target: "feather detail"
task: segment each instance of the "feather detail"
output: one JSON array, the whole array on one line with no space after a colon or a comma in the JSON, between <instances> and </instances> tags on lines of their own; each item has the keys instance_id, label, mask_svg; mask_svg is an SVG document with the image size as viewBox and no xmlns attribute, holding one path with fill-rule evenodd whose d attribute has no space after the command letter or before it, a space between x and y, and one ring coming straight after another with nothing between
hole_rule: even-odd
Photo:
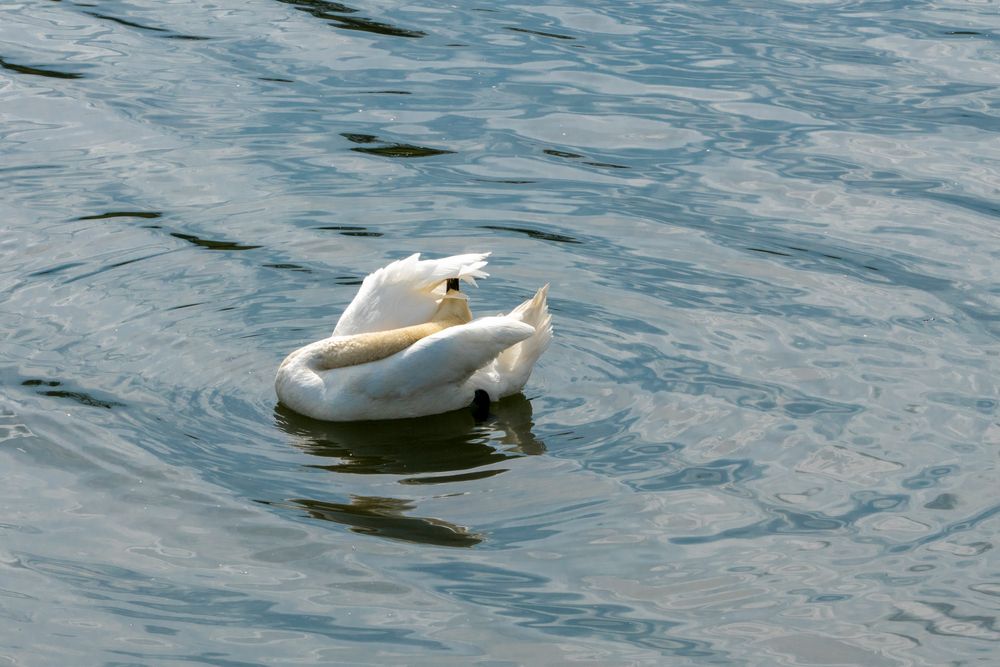
<instances>
[{"instance_id":1,"label":"feather detail","mask_svg":"<svg viewBox=\"0 0 1000 667\"><path fill-rule=\"evenodd\" d=\"M489 275L484 271L489 253L476 253L453 256L435 260L419 260L421 254L417 253L386 266L367 276L354 299L341 316L334 330L333 335L348 335L388 330L423 323L431 316L445 292L444 282L450 279L458 279L474 285L476 278L484 278Z\"/></svg>"}]
</instances>

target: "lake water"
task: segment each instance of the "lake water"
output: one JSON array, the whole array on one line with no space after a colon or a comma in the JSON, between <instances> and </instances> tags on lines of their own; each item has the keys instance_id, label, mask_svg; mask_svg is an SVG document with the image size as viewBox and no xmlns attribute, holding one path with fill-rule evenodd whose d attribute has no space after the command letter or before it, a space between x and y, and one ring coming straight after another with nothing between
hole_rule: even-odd
<instances>
[{"instance_id":1,"label":"lake water","mask_svg":"<svg viewBox=\"0 0 1000 667\"><path fill-rule=\"evenodd\" d=\"M1000 476L997 465L1000 437L1000 15L993 0L752 2L560 1L537 4L291 0L37 2L0 5L0 665L873 665L994 665L1000 658ZM287 351L328 334L365 273L418 250L430 256L492 250L491 277L470 293L479 314L508 309L549 281L556 336L522 396L501 402L484 423L461 412L414 421L339 425L301 419L276 405L272 375Z\"/></svg>"}]
</instances>

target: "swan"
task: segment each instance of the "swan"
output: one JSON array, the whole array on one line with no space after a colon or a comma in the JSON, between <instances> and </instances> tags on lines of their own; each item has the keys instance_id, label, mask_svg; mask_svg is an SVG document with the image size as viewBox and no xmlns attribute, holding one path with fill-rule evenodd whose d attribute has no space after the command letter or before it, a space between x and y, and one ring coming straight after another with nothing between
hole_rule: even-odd
<instances>
[{"instance_id":1,"label":"swan","mask_svg":"<svg viewBox=\"0 0 1000 667\"><path fill-rule=\"evenodd\" d=\"M483 269L490 253L464 254L422 261L418 252L369 274L339 319L331 336L292 351L279 366L274 384L279 401L293 411L318 420L347 421L408 418L443 413L473 405L481 412L492 402L519 392L527 381L535 363L552 339L551 317L547 305L547 284L508 314L472 319L467 296L459 288L460 281L476 285L475 279L489 276Z\"/></svg>"}]
</instances>

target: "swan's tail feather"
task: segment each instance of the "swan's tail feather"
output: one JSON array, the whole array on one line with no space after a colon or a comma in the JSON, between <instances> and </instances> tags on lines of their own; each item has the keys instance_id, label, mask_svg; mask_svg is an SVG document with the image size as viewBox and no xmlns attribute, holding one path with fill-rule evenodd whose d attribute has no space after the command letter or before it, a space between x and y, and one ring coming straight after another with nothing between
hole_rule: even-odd
<instances>
[{"instance_id":1,"label":"swan's tail feather","mask_svg":"<svg viewBox=\"0 0 1000 667\"><path fill-rule=\"evenodd\" d=\"M344 312L334 331L334 335L346 335L399 328L425 322L433 313L446 290L445 281L453 278L475 285L475 278L484 278L489 275L484 271L489 253L471 253L430 260L421 260L417 253L392 263L366 276L354 300Z\"/></svg>"},{"instance_id":2,"label":"swan's tail feather","mask_svg":"<svg viewBox=\"0 0 1000 667\"><path fill-rule=\"evenodd\" d=\"M537 360L548 347L551 342L553 334L550 314L547 305L547 294L549 286L547 284L537 291L535 295L515 308L507 317L532 326L535 331L529 338L508 348L497 357L497 368L504 379L499 398L517 393L524 387Z\"/></svg>"}]
</instances>

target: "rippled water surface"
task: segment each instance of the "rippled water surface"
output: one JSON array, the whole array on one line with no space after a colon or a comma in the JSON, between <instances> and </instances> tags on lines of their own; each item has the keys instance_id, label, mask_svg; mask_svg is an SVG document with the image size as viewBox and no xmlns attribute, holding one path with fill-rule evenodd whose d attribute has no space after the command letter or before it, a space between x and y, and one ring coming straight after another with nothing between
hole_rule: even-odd
<instances>
[{"instance_id":1,"label":"rippled water surface","mask_svg":"<svg viewBox=\"0 0 1000 667\"><path fill-rule=\"evenodd\" d=\"M472 3L295 0L97 1L0 4L0 509L0 665L993 665L1000 659L1000 562L997 558L1000 335L1000 15L991 1L635 2ZM272 374L287 351L328 334L364 275L396 257L489 250L492 276L471 293L478 313L506 310L548 281L557 337L522 395L497 404L484 423L463 412L405 422L330 424L303 419L275 404Z\"/></svg>"}]
</instances>

